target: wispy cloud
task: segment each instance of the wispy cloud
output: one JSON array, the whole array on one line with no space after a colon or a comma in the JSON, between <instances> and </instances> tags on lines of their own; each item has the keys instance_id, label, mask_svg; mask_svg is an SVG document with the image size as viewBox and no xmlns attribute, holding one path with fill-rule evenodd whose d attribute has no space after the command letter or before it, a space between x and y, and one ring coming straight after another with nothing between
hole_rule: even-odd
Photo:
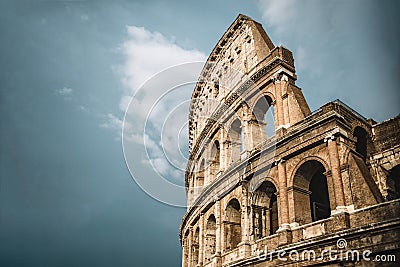
<instances>
[{"instance_id":1,"label":"wispy cloud","mask_svg":"<svg viewBox=\"0 0 400 267\"><path fill-rule=\"evenodd\" d=\"M118 130L117 131L121 132L122 128L122 124L123 124L122 120L113 115L114 114L109 113L105 116L105 120L106 120L104 123L100 124L100 127L108 129Z\"/></svg>"},{"instance_id":2,"label":"wispy cloud","mask_svg":"<svg viewBox=\"0 0 400 267\"><path fill-rule=\"evenodd\" d=\"M68 87L64 87L60 89L56 89L55 92L57 95L64 96L68 96L72 95L73 91L73 89Z\"/></svg>"}]
</instances>

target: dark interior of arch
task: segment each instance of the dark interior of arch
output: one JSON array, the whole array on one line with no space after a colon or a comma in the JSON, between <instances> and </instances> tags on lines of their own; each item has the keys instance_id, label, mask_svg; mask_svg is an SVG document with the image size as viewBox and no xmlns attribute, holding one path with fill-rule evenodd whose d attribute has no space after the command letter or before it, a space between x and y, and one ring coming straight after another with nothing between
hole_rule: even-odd
<instances>
[{"instance_id":1,"label":"dark interior of arch","mask_svg":"<svg viewBox=\"0 0 400 267\"><path fill-rule=\"evenodd\" d=\"M241 241L241 217L240 204L237 199L232 199L228 204L226 210L226 219L224 223L225 225L225 248L226 250L230 250L236 248Z\"/></svg>"},{"instance_id":2,"label":"dark interior of arch","mask_svg":"<svg viewBox=\"0 0 400 267\"><path fill-rule=\"evenodd\" d=\"M296 178L295 185L299 187L310 191L310 198L309 196L310 204L310 209L312 221L316 221L330 217L331 212L328 188L327 179L324 173L326 172L324 166L318 161L314 160L310 160L301 165L301 167L297 170L296 174Z\"/></svg>"},{"instance_id":3,"label":"dark interior of arch","mask_svg":"<svg viewBox=\"0 0 400 267\"><path fill-rule=\"evenodd\" d=\"M331 213L327 180L327 179L324 173L326 171L322 164L316 161L312 161L312 167L316 169L314 173L311 177L309 188L310 193L310 204L312 220L316 221L327 218L329 217Z\"/></svg>"},{"instance_id":4,"label":"dark interior of arch","mask_svg":"<svg viewBox=\"0 0 400 267\"><path fill-rule=\"evenodd\" d=\"M205 250L206 256L205 254L206 261L210 261L212 257L215 253L216 247L216 219L214 215L210 215L210 216L207 221L205 235Z\"/></svg>"},{"instance_id":5,"label":"dark interior of arch","mask_svg":"<svg viewBox=\"0 0 400 267\"><path fill-rule=\"evenodd\" d=\"M389 190L389 200L400 198L400 165L397 165L391 169L388 175L387 182Z\"/></svg>"},{"instance_id":6,"label":"dark interior of arch","mask_svg":"<svg viewBox=\"0 0 400 267\"><path fill-rule=\"evenodd\" d=\"M366 131L362 128L357 126L354 131L354 135L356 138L356 152L357 152L365 159L367 156L367 137L368 135Z\"/></svg>"},{"instance_id":7,"label":"dark interior of arch","mask_svg":"<svg viewBox=\"0 0 400 267\"><path fill-rule=\"evenodd\" d=\"M193 261L196 265L198 263L199 257L199 227L197 227L196 232L195 230L194 236L192 248Z\"/></svg>"},{"instance_id":8,"label":"dark interior of arch","mask_svg":"<svg viewBox=\"0 0 400 267\"><path fill-rule=\"evenodd\" d=\"M253 228L254 234L257 239L273 234L277 231L278 227L278 210L276 192L277 192L276 188L272 183L268 181L264 181L257 189L254 193L253 216Z\"/></svg>"}]
</instances>

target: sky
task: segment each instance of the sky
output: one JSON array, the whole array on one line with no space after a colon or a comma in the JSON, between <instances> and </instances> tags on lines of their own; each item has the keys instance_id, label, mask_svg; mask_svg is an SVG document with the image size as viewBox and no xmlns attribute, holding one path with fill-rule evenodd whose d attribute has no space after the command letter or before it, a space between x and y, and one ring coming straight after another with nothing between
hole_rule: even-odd
<instances>
[{"instance_id":1,"label":"sky","mask_svg":"<svg viewBox=\"0 0 400 267\"><path fill-rule=\"evenodd\" d=\"M139 141L131 147L122 148L121 131L125 112L134 94L139 95L138 91L149 93L144 85L149 78L168 67L181 63L205 60L222 35L239 13L246 14L262 24L275 45L284 45L294 53L298 82L312 110L318 109L323 104L338 98L366 117L381 121L399 114L399 95L400 53L399 49L400 27L398 1L344 0L196 1L98 1L26 0L14 1L2 0L0 6L0 153L0 266L115 266L180 266L181 252L178 235L180 221L186 210L143 191L137 178L142 177L152 181L154 168L180 185L185 176L180 168L169 168L169 163L157 158L159 150L151 135L145 136L151 155L156 155L154 162L145 156L127 165L124 156L141 146ZM187 85L171 97L184 102L193 88ZM134 139L144 133L135 124L124 124L129 126ZM178 144L172 142L168 147L172 154ZM138 108L137 118L145 118ZM177 113L186 114L182 105ZM188 140L184 132L181 140ZM179 199L184 199L184 194L180 192ZM160 185L158 190L167 191Z\"/></svg>"}]
</instances>

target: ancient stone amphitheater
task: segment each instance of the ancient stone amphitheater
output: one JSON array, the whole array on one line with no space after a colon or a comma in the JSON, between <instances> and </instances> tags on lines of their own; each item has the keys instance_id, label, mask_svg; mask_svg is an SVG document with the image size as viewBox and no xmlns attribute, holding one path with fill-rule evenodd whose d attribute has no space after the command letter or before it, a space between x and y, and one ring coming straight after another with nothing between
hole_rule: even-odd
<instances>
[{"instance_id":1,"label":"ancient stone amphitheater","mask_svg":"<svg viewBox=\"0 0 400 267\"><path fill-rule=\"evenodd\" d=\"M283 46L275 46L259 23L244 15L239 15L217 43L203 69L193 92L189 119L190 157L186 172L186 181L188 208L180 227L180 237L183 250L182 257L182 266L374 266L400 266L400 175L399 116L379 123L365 118L339 100L327 103L312 113L300 88L296 86L296 73L292 52Z\"/></svg>"}]
</instances>

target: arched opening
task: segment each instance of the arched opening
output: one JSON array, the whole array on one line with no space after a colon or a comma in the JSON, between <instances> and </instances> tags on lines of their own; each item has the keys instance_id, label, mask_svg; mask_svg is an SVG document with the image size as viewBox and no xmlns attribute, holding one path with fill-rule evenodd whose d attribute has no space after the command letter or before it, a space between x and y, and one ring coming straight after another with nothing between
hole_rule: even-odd
<instances>
[{"instance_id":1,"label":"arched opening","mask_svg":"<svg viewBox=\"0 0 400 267\"><path fill-rule=\"evenodd\" d=\"M219 94L219 82L214 82L214 90L213 94L214 98L217 98Z\"/></svg>"},{"instance_id":2,"label":"arched opening","mask_svg":"<svg viewBox=\"0 0 400 267\"><path fill-rule=\"evenodd\" d=\"M239 201L236 199L232 199L228 204L225 211L224 230L225 250L231 250L237 247L237 246L241 241L241 211Z\"/></svg>"},{"instance_id":3,"label":"arched opening","mask_svg":"<svg viewBox=\"0 0 400 267\"><path fill-rule=\"evenodd\" d=\"M387 177L387 182L388 200L392 200L395 199L400 198L400 165L397 165L391 169Z\"/></svg>"},{"instance_id":4,"label":"arched opening","mask_svg":"<svg viewBox=\"0 0 400 267\"><path fill-rule=\"evenodd\" d=\"M195 198L199 195L204 185L204 179L205 165L205 161L204 157L201 161L195 176L196 177L194 186L195 188L194 192L195 196Z\"/></svg>"},{"instance_id":5,"label":"arched opening","mask_svg":"<svg viewBox=\"0 0 400 267\"><path fill-rule=\"evenodd\" d=\"M218 140L215 140L212 145L211 152L211 157L212 161L210 166L211 168L210 174L211 174L212 179L215 179L220 169L220 145Z\"/></svg>"},{"instance_id":6,"label":"arched opening","mask_svg":"<svg viewBox=\"0 0 400 267\"><path fill-rule=\"evenodd\" d=\"M231 125L231 126L228 133L231 143L231 162L235 162L239 160L240 158L240 154L243 149L242 140L243 142L241 126L241 121L237 118Z\"/></svg>"},{"instance_id":7,"label":"arched opening","mask_svg":"<svg viewBox=\"0 0 400 267\"><path fill-rule=\"evenodd\" d=\"M197 227L194 234L193 238L192 253L192 258L193 264L194 266L198 264L199 260L199 227Z\"/></svg>"},{"instance_id":8,"label":"arched opening","mask_svg":"<svg viewBox=\"0 0 400 267\"><path fill-rule=\"evenodd\" d=\"M312 220L316 221L327 218L329 217L331 212L330 207L329 195L328 190L327 179L324 173L326 171L321 169L312 176L311 181L309 187L309 191L311 192L310 197L310 205Z\"/></svg>"},{"instance_id":9,"label":"arched opening","mask_svg":"<svg viewBox=\"0 0 400 267\"><path fill-rule=\"evenodd\" d=\"M261 142L267 138L275 135L274 109L272 104L273 102L270 96L264 96L259 99L254 107L253 112L259 127L259 135L258 132L254 140L256 144Z\"/></svg>"},{"instance_id":10,"label":"arched opening","mask_svg":"<svg viewBox=\"0 0 400 267\"><path fill-rule=\"evenodd\" d=\"M207 221L205 235L205 256L206 262L210 261L213 255L215 254L216 250L216 220L214 215L211 215L208 219Z\"/></svg>"},{"instance_id":11,"label":"arched opening","mask_svg":"<svg viewBox=\"0 0 400 267\"><path fill-rule=\"evenodd\" d=\"M270 221L270 226L269 233L270 235L275 234L279 227L278 216L278 211L277 198L275 193L271 196L269 209L270 211L269 217Z\"/></svg>"},{"instance_id":12,"label":"arched opening","mask_svg":"<svg viewBox=\"0 0 400 267\"><path fill-rule=\"evenodd\" d=\"M331 212L327 179L325 173L326 171L323 165L319 161L311 160L302 164L295 173L293 191L295 210L295 216L296 222L302 224L327 218L330 216Z\"/></svg>"},{"instance_id":13,"label":"arched opening","mask_svg":"<svg viewBox=\"0 0 400 267\"><path fill-rule=\"evenodd\" d=\"M358 152L365 160L367 156L367 138L368 134L367 134L366 130L361 127L357 126L354 131L354 136L356 139L356 152Z\"/></svg>"},{"instance_id":14,"label":"arched opening","mask_svg":"<svg viewBox=\"0 0 400 267\"><path fill-rule=\"evenodd\" d=\"M264 181L256 190L253 195L253 202L252 206L253 216L253 231L255 239L259 239L269 235L273 234L277 231L278 227L278 210L276 193L277 193L276 187L272 183L268 181Z\"/></svg>"}]
</instances>

